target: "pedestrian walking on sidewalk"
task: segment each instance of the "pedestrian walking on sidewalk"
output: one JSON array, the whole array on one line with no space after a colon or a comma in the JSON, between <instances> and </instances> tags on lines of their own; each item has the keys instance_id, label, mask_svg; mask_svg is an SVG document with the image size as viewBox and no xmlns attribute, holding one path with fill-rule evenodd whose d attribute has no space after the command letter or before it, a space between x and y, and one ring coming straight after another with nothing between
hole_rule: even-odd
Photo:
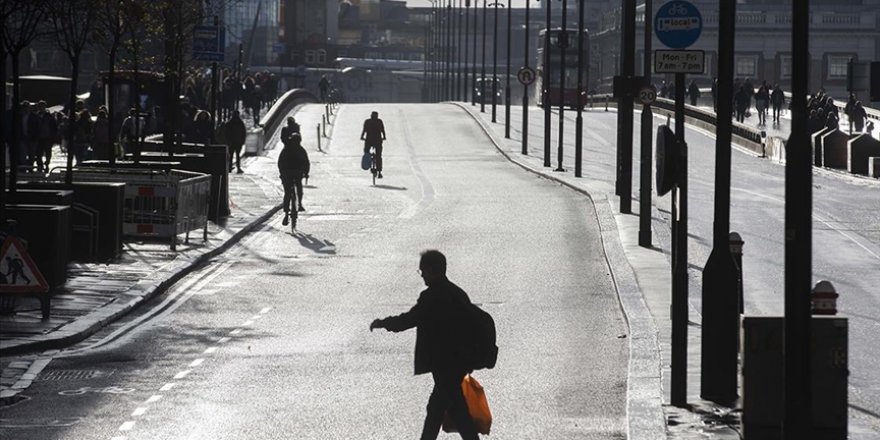
<instances>
[{"instance_id":1,"label":"pedestrian walking on sidewalk","mask_svg":"<svg viewBox=\"0 0 880 440\"><path fill-rule=\"evenodd\" d=\"M850 113L849 120L850 118L851 126L854 125L855 129L855 133L859 134L863 131L866 118L867 118L867 113L862 104L861 101L856 101Z\"/></svg>"},{"instance_id":2,"label":"pedestrian walking on sidewalk","mask_svg":"<svg viewBox=\"0 0 880 440\"><path fill-rule=\"evenodd\" d=\"M776 84L774 87L770 97L770 99L773 111L773 122L777 124L780 122L780 113L782 108L785 103L785 98L784 93L780 85Z\"/></svg>"},{"instance_id":3,"label":"pedestrian walking on sidewalk","mask_svg":"<svg viewBox=\"0 0 880 440\"><path fill-rule=\"evenodd\" d=\"M242 148L246 140L246 128L244 123L240 116L239 111L233 110L230 119L224 123L221 129L224 139L229 148L229 171L232 172L234 164L239 174L243 172L241 168L240 157Z\"/></svg>"},{"instance_id":4,"label":"pedestrian walking on sidewalk","mask_svg":"<svg viewBox=\"0 0 880 440\"><path fill-rule=\"evenodd\" d=\"M428 402L421 440L436 440L446 412L455 423L463 440L477 440L478 436L474 423L469 413L462 390L462 379L473 369L468 365L467 356L462 353L462 348L468 336L462 322L467 320L466 314L471 302L467 294L446 277L446 257L436 249L422 252L418 270L427 288L419 296L417 303L408 311L402 314L374 320L370 325L370 330L381 328L393 332L400 332L413 328L417 328L414 365L416 374L432 373L434 381L434 387Z\"/></svg>"},{"instance_id":5,"label":"pedestrian walking on sidewalk","mask_svg":"<svg viewBox=\"0 0 880 440\"><path fill-rule=\"evenodd\" d=\"M766 117L769 105L770 99L770 94L768 89L766 85L762 85L757 92L755 96L755 103L759 121L758 124L760 126L766 126Z\"/></svg>"},{"instance_id":6,"label":"pedestrian walking on sidewalk","mask_svg":"<svg viewBox=\"0 0 880 440\"><path fill-rule=\"evenodd\" d=\"M690 105L695 106L697 105L697 102L700 97L701 93L698 86L694 80L692 80L689 85L687 91L688 96L690 101Z\"/></svg>"},{"instance_id":7,"label":"pedestrian walking on sidewalk","mask_svg":"<svg viewBox=\"0 0 880 440\"><path fill-rule=\"evenodd\" d=\"M287 225L288 218L291 208L291 203L293 195L292 190L296 190L298 211L306 211L302 205L303 193L303 187L302 182L303 178L308 178L310 170L310 162L306 151L301 144L302 139L300 133L293 133L284 143L284 147L278 158L278 168L284 191L283 208L285 215L283 224Z\"/></svg>"},{"instance_id":8,"label":"pedestrian walking on sidewalk","mask_svg":"<svg viewBox=\"0 0 880 440\"><path fill-rule=\"evenodd\" d=\"M736 113L736 118L737 122L744 123L746 113L750 105L751 100L750 96L742 86L741 86L736 93L734 97L734 101Z\"/></svg>"}]
</instances>

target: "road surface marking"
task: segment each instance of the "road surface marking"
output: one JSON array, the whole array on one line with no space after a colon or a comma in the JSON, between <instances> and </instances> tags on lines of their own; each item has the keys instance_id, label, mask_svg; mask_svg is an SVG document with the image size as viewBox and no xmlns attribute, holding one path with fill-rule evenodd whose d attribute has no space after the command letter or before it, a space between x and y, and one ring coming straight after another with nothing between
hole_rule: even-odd
<instances>
[{"instance_id":1,"label":"road surface marking","mask_svg":"<svg viewBox=\"0 0 880 440\"><path fill-rule=\"evenodd\" d=\"M144 407L139 407L135 409L131 415L133 417L138 417L146 413L146 412L148 408Z\"/></svg>"},{"instance_id":2,"label":"road surface marking","mask_svg":"<svg viewBox=\"0 0 880 440\"><path fill-rule=\"evenodd\" d=\"M162 398L162 395L153 395L144 402L147 404L154 403L158 401Z\"/></svg>"},{"instance_id":3,"label":"road surface marking","mask_svg":"<svg viewBox=\"0 0 880 440\"><path fill-rule=\"evenodd\" d=\"M189 367L197 367L201 365L205 360L204 358L200 358L195 360L189 364Z\"/></svg>"},{"instance_id":4,"label":"road surface marking","mask_svg":"<svg viewBox=\"0 0 880 440\"><path fill-rule=\"evenodd\" d=\"M211 354L215 353L218 349L218 347L214 346L215 347L210 347L206 349L203 353L204 354Z\"/></svg>"},{"instance_id":5,"label":"road surface marking","mask_svg":"<svg viewBox=\"0 0 880 440\"><path fill-rule=\"evenodd\" d=\"M255 322L252 320L248 320L241 324L241 327L246 327L251 325Z\"/></svg>"},{"instance_id":6,"label":"road surface marking","mask_svg":"<svg viewBox=\"0 0 880 440\"><path fill-rule=\"evenodd\" d=\"M263 309L258 313L262 314L265 314L269 312L272 308L273 307L267 307Z\"/></svg>"},{"instance_id":7,"label":"road surface marking","mask_svg":"<svg viewBox=\"0 0 880 440\"><path fill-rule=\"evenodd\" d=\"M121 431L129 431L134 427L135 423L134 421L126 421L120 426L118 430Z\"/></svg>"},{"instance_id":8,"label":"road surface marking","mask_svg":"<svg viewBox=\"0 0 880 440\"><path fill-rule=\"evenodd\" d=\"M167 383L161 387L160 390L161 391L170 391L175 385L176 387L176 383Z\"/></svg>"},{"instance_id":9,"label":"road surface marking","mask_svg":"<svg viewBox=\"0 0 880 440\"><path fill-rule=\"evenodd\" d=\"M216 342L219 344L223 344L230 341L232 339L229 337L223 337Z\"/></svg>"},{"instance_id":10,"label":"road surface marking","mask_svg":"<svg viewBox=\"0 0 880 440\"><path fill-rule=\"evenodd\" d=\"M178 373L174 376L174 379L179 380L184 378L192 371L190 370L185 370Z\"/></svg>"},{"instance_id":11,"label":"road surface marking","mask_svg":"<svg viewBox=\"0 0 880 440\"><path fill-rule=\"evenodd\" d=\"M237 335L241 333L243 329L239 328L238 329L231 330L229 334L232 335Z\"/></svg>"}]
</instances>

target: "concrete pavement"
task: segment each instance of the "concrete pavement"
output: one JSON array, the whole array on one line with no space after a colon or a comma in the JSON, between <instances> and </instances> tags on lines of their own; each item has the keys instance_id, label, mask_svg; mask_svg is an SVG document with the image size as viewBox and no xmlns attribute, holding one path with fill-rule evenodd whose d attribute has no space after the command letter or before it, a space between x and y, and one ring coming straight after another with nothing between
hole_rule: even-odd
<instances>
[{"instance_id":1,"label":"concrete pavement","mask_svg":"<svg viewBox=\"0 0 880 440\"><path fill-rule=\"evenodd\" d=\"M0 316L0 351L2 355L0 379L0 406L13 402L17 394L28 387L48 362L48 358L62 348L83 340L164 291L186 275L226 250L280 210L283 192L274 176L229 173L229 194L231 215L221 224L209 223L207 242L201 240L201 234L192 234L188 243L179 243L176 252L169 251L167 243L126 241L120 259L110 263L71 263L66 284L52 298L50 318L42 321L38 300L28 297L17 298L15 315ZM323 107L315 105L305 117L296 116L305 122L320 120ZM243 170L256 160L275 160L264 157L251 157L242 160ZM275 145L278 141L278 132L266 144Z\"/></svg>"},{"instance_id":2,"label":"concrete pavement","mask_svg":"<svg viewBox=\"0 0 880 440\"><path fill-rule=\"evenodd\" d=\"M127 243L123 257L116 265L75 265L64 291L53 299L53 318L45 322L40 321L38 310L24 311L12 317L0 317L2 346L4 359L17 352L51 351L4 360L1 397L12 403L17 393L26 388L44 366L52 351L83 339L165 289L190 271L211 259L277 212L280 189L272 176L230 175L231 218L224 226L211 225L208 242L195 239L179 247L178 253L169 253L165 244ZM699 399L696 387L691 387L688 400L694 404L689 412L666 405L663 389L668 389L669 332L669 269L665 255L657 250L640 248L637 244L638 220L637 216L616 214L611 205L613 189L605 183L546 171L538 157L519 155L519 143L503 139L503 125L491 123L468 105L460 105L483 129L501 153L522 168L589 196L594 204L602 231L604 249L629 326L630 362L628 374L627 428L630 439L693 438L740 438L732 427L736 425L737 414ZM698 384L699 346L699 328L692 325L689 357L691 384ZM314 107L311 114L297 114L307 141L314 143L309 128L311 119L320 120L320 107ZM699 322L699 317L693 309L690 321ZM246 171L250 162L260 158L249 158L244 165Z\"/></svg>"}]
</instances>

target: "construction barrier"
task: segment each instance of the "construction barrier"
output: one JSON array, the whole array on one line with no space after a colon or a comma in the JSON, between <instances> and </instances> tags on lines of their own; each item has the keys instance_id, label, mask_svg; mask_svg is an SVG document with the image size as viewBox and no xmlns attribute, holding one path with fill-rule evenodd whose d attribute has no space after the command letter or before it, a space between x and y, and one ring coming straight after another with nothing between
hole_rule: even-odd
<instances>
[{"instance_id":1,"label":"construction barrier","mask_svg":"<svg viewBox=\"0 0 880 440\"><path fill-rule=\"evenodd\" d=\"M188 242L189 232L203 227L203 238L207 241L208 212L210 201L211 175L174 169L164 170L134 168L114 171L100 168L80 168L73 171L73 182L125 182L123 221L123 235L129 237L156 239L169 239L172 250L176 250L177 235L186 233L185 242ZM64 172L52 172L46 178L51 181L64 181Z\"/></svg>"}]
</instances>

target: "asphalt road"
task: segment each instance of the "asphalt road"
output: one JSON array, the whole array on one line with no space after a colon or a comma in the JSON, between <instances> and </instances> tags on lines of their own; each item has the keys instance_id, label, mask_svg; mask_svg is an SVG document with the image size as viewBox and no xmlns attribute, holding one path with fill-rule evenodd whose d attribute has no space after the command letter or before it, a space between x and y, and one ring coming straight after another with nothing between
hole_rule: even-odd
<instances>
[{"instance_id":1,"label":"asphalt road","mask_svg":"<svg viewBox=\"0 0 880 440\"><path fill-rule=\"evenodd\" d=\"M314 167L304 202L308 210L295 235L276 218L234 248L131 316L54 359L26 394L29 399L0 411L2 437L21 439L370 439L415 438L420 431L431 378L411 375L415 333L368 332L370 320L408 310L423 287L417 273L418 253L427 248L441 249L449 259L449 277L495 317L501 351L496 369L474 373L485 387L494 416L493 439L624 439L627 350L626 329L603 255L594 212L586 197L520 170L496 152L478 126L449 105L345 105L334 126L332 143L319 154L306 134ZM374 188L368 173L359 169L361 121L375 108L386 123L385 178ZM258 158L247 171L276 175L272 158ZM321 110L307 109L296 117L305 127L314 127Z\"/></svg>"},{"instance_id":2,"label":"asphalt road","mask_svg":"<svg viewBox=\"0 0 880 440\"><path fill-rule=\"evenodd\" d=\"M830 280L840 294L837 305L840 315L849 319L849 381L850 429L873 438L880 432L880 336L880 229L880 181L848 176L825 170L814 170L813 177L813 281ZM745 241L743 258L745 311L747 316L782 316L784 312L784 230L785 166L735 148L732 154L731 231L738 231ZM689 148L689 229L690 299L694 309L699 312L702 307L701 289L702 269L711 251L714 205L715 138L708 133L688 128L686 138ZM584 130L583 177L599 181L611 195L614 190L614 176L617 115L615 111L605 112L604 108L584 112ZM654 217L654 246L668 254L670 247L669 225L670 197L657 198L655 190L651 198L661 217ZM532 106L529 113L529 155L544 157L543 110ZM574 111L566 111L563 165L571 174L574 166ZM640 129L640 113L635 115L633 182L633 212L638 216ZM512 139L519 145L522 131L522 107L512 108ZM553 169L557 166L558 116L554 110L552 122L551 161ZM503 107L495 131L503 134ZM655 133L657 124L665 123L665 118L655 118ZM691 316L692 321L700 322L700 316ZM490 120L488 106L484 118Z\"/></svg>"}]
</instances>

